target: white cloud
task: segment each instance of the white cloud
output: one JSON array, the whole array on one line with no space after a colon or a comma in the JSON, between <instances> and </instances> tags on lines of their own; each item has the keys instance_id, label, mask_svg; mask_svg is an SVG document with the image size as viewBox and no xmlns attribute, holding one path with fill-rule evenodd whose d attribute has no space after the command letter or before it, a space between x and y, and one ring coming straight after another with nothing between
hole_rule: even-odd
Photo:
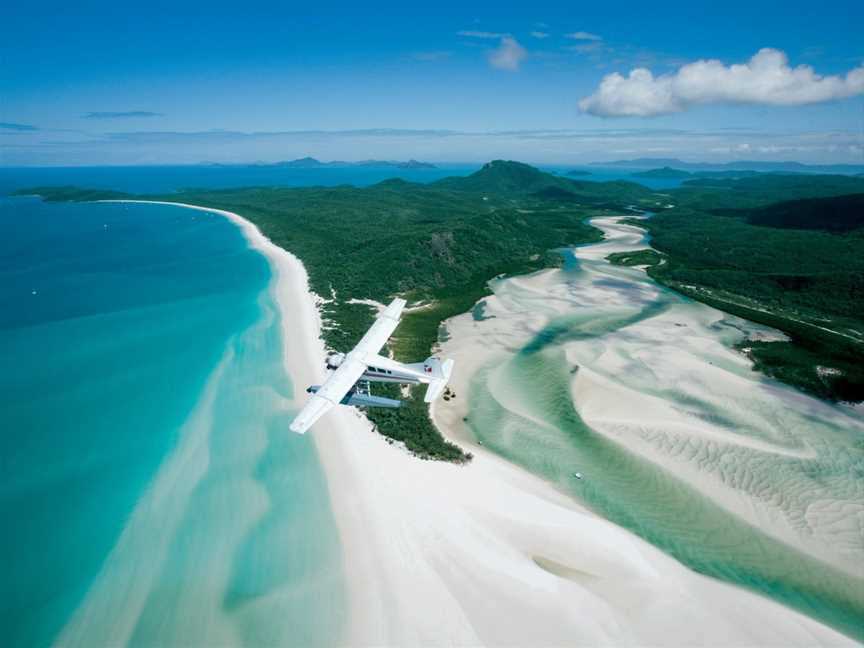
<instances>
[{"instance_id":1,"label":"white cloud","mask_svg":"<svg viewBox=\"0 0 864 648\"><path fill-rule=\"evenodd\" d=\"M518 70L522 61L527 57L528 52L511 34L471 30L461 30L456 35L475 38L500 40L498 46L488 52L487 58L490 65L494 68L511 71Z\"/></svg>"},{"instance_id":2,"label":"white cloud","mask_svg":"<svg viewBox=\"0 0 864 648\"><path fill-rule=\"evenodd\" d=\"M228 163L258 160L275 161L309 154L321 159L389 159L454 160L479 163L498 158L518 159L534 163L574 164L578 162L607 161L622 157L656 156L716 162L734 159L793 160L810 163L862 163L861 135L853 130L760 132L754 129L688 130L649 128L596 128L585 130L560 130L553 127L542 131L456 131L393 129L358 129L343 131L286 131L266 132L216 131L138 132L9 131L0 130L1 166L38 166L84 164L185 164L208 160ZM2 141L14 136L14 143Z\"/></svg>"},{"instance_id":3,"label":"white cloud","mask_svg":"<svg viewBox=\"0 0 864 648\"><path fill-rule=\"evenodd\" d=\"M487 58L489 65L500 70L508 70L512 72L518 70L523 61L528 57L528 51L510 34L496 32L476 31L472 29L464 29L456 33L457 36L467 36L471 38L481 38L500 41L495 49L489 51Z\"/></svg>"},{"instance_id":4,"label":"white cloud","mask_svg":"<svg viewBox=\"0 0 864 648\"><path fill-rule=\"evenodd\" d=\"M565 34L566 38L577 40L587 40L596 41L603 40L601 36L589 32L581 31Z\"/></svg>"},{"instance_id":5,"label":"white cloud","mask_svg":"<svg viewBox=\"0 0 864 648\"><path fill-rule=\"evenodd\" d=\"M841 99L864 93L864 65L854 68L844 76L820 76L808 64L790 68L785 52L764 47L746 63L727 66L718 60L701 60L684 65L676 72L655 77L650 70L643 68L632 69L626 77L618 73L606 75L595 92L578 103L583 112L601 116L652 116L680 112L694 105L717 103L734 103L776 105L802 105Z\"/></svg>"},{"instance_id":6,"label":"white cloud","mask_svg":"<svg viewBox=\"0 0 864 648\"><path fill-rule=\"evenodd\" d=\"M529 33L533 37L539 39L545 39L549 37L549 33L548 32L538 31L533 31Z\"/></svg>"},{"instance_id":7,"label":"white cloud","mask_svg":"<svg viewBox=\"0 0 864 648\"><path fill-rule=\"evenodd\" d=\"M499 46L490 52L488 59L491 66L499 69L513 71L518 70L522 61L527 57L527 50L523 47L511 36L505 36L501 38Z\"/></svg>"},{"instance_id":8,"label":"white cloud","mask_svg":"<svg viewBox=\"0 0 864 648\"><path fill-rule=\"evenodd\" d=\"M456 33L457 35L467 37L486 39L499 39L508 36L507 34L483 31L471 30L462 30Z\"/></svg>"}]
</instances>

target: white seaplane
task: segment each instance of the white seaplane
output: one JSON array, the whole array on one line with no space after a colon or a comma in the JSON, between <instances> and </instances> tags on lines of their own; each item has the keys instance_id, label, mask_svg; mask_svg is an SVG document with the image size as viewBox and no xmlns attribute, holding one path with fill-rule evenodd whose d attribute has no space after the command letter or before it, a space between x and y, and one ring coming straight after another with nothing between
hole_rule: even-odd
<instances>
[{"instance_id":1,"label":"white seaplane","mask_svg":"<svg viewBox=\"0 0 864 648\"><path fill-rule=\"evenodd\" d=\"M402 401L371 395L370 383L377 382L407 384L429 384L424 399L429 404L444 391L453 369L453 360L442 361L434 357L427 358L423 363L403 364L381 355L380 351L398 325L402 311L407 302L397 297L381 312L373 325L349 354L335 353L327 356L326 365L331 372L323 385L312 385L306 391L312 396L290 425L290 430L303 434L329 410L336 404L364 407L396 408L402 406Z\"/></svg>"}]
</instances>

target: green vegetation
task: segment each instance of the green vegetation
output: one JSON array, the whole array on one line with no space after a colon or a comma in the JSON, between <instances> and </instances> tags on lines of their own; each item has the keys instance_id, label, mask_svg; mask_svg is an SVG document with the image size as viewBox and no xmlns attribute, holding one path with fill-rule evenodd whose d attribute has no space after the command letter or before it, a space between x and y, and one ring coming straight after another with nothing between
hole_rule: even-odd
<instances>
[{"instance_id":1,"label":"green vegetation","mask_svg":"<svg viewBox=\"0 0 864 648\"><path fill-rule=\"evenodd\" d=\"M252 188L219 190L187 190L174 194L139 198L181 201L234 211L255 222L272 241L300 257L309 272L311 289L330 300L322 309L324 318L334 325L322 333L329 348L344 350L352 347L373 321L373 311L366 305L348 303L353 298L387 302L396 294L425 307L408 312L388 347L400 361L422 361L437 345L443 320L469 310L488 293L488 281L497 275L527 273L560 262L556 247L600 240L600 232L584 223L588 217L621 212L630 205L649 211L658 205L674 205L635 225L649 229L654 249L610 255L611 263L648 266L651 277L684 294L728 312L785 331L791 342L748 342L742 345L759 370L823 398L848 401L864 400L864 228L862 224L862 177L762 174L739 177L698 177L662 195L632 182L586 182L548 174L518 162L493 161L468 177L448 178L426 185L392 179L371 187ZM401 410L371 410L367 413L383 435L401 441L418 456L458 461L467 459L460 449L444 440L430 422L420 388L413 388ZM89 200L132 196L65 187L28 189L18 193L39 194L50 200ZM385 387L381 394L398 396L398 387Z\"/></svg>"},{"instance_id":2,"label":"green vegetation","mask_svg":"<svg viewBox=\"0 0 864 648\"><path fill-rule=\"evenodd\" d=\"M532 197L552 203L567 203L596 206L612 209L622 209L628 205L642 203L652 195L651 191L636 183L624 181L600 182L574 180L545 173L529 165L517 162L500 160L491 162L470 176L445 178L429 186L464 192L473 192L501 196L521 196Z\"/></svg>"},{"instance_id":3,"label":"green vegetation","mask_svg":"<svg viewBox=\"0 0 864 648\"><path fill-rule=\"evenodd\" d=\"M610 253L606 258L612 264L624 266L654 266L662 263L665 257L660 253L652 249L644 249L631 252ZM639 225L642 225L641 220Z\"/></svg>"},{"instance_id":4,"label":"green vegetation","mask_svg":"<svg viewBox=\"0 0 864 648\"><path fill-rule=\"evenodd\" d=\"M386 303L395 295L405 296L411 304L424 303L428 306L407 313L388 346L397 359L408 362L426 359L438 341L442 321L469 310L488 292L488 281L496 276L530 272L561 262L556 247L601 240L601 232L583 222L589 217L609 213L603 206L620 211L626 204L653 205L653 193L634 183L583 183L552 175L519 163L495 161L467 178L450 178L426 185L394 179L370 187L252 188L222 190L187 190L171 195L133 197L177 201L234 211L254 222L277 245L297 255L308 269L312 291L332 300L322 308L324 318L333 325L322 332L328 348L350 350L374 320L373 311L367 305L347 303L352 299L372 299ZM368 410L368 415L383 435L401 441L418 456L458 461L468 459L459 448L445 441L428 419L428 409L422 399L424 387L415 387L399 410ZM18 193L38 193L48 200L85 200L132 197L114 192L42 188ZM551 188L561 192L567 200L556 200L543 193ZM383 395L398 396L397 387L377 389Z\"/></svg>"},{"instance_id":5,"label":"green vegetation","mask_svg":"<svg viewBox=\"0 0 864 648\"><path fill-rule=\"evenodd\" d=\"M742 218L750 224L784 229L819 230L834 233L850 232L864 227L864 193L857 194L779 202L765 207L744 210L713 210L717 214Z\"/></svg>"},{"instance_id":6,"label":"green vegetation","mask_svg":"<svg viewBox=\"0 0 864 648\"><path fill-rule=\"evenodd\" d=\"M687 178L696 179L702 178L717 179L734 179L764 175L763 172L748 170L718 170L688 171L667 166L660 168L634 172L630 174L631 177L645 179L683 179Z\"/></svg>"},{"instance_id":7,"label":"green vegetation","mask_svg":"<svg viewBox=\"0 0 864 648\"><path fill-rule=\"evenodd\" d=\"M662 167L668 167L695 172L721 172L732 171L737 173L744 172L758 173L839 174L860 174L864 166L857 164L833 164L823 165L803 164L799 162L791 161L780 162L776 161L761 161L745 160L723 163L688 162L673 158L638 158L631 160L620 160L608 162L591 163L592 166L609 167L622 167L628 169L650 169Z\"/></svg>"},{"instance_id":8,"label":"green vegetation","mask_svg":"<svg viewBox=\"0 0 864 648\"><path fill-rule=\"evenodd\" d=\"M721 208L730 208L735 209L764 206L771 203L787 200L836 196L861 193L864 186L860 178L844 175L762 174L743 178L696 178L684 182L684 187L674 191L674 195L684 200L692 207L698 206L710 210Z\"/></svg>"},{"instance_id":9,"label":"green vegetation","mask_svg":"<svg viewBox=\"0 0 864 648\"><path fill-rule=\"evenodd\" d=\"M447 177L429 185L437 188L465 192L478 192L501 195L520 195L553 187L558 187L567 191L575 189L578 185L573 181L543 172L536 168L519 162L496 160L485 165L478 171L468 176Z\"/></svg>"},{"instance_id":10,"label":"green vegetation","mask_svg":"<svg viewBox=\"0 0 864 648\"><path fill-rule=\"evenodd\" d=\"M825 399L852 402L861 401L861 387L864 383L864 364L860 355L852 354L847 355L837 354L828 357L818 345L808 344L805 338L800 338L798 343L755 341L748 341L740 345L739 349L745 353L753 360L755 369L784 382L795 385L808 392ZM829 365L822 364L829 358Z\"/></svg>"},{"instance_id":11,"label":"green vegetation","mask_svg":"<svg viewBox=\"0 0 864 648\"><path fill-rule=\"evenodd\" d=\"M666 263L648 269L653 278L695 299L739 316L783 330L791 337L791 342L747 343L748 353L759 370L823 398L856 402L864 399L864 375L853 368L864 365L864 231L862 227L860 195L864 190L863 179L846 176L792 176L766 175L755 178L690 181L687 187L670 192L670 201L677 206L639 223L652 234L652 246L669 257Z\"/></svg>"}]
</instances>

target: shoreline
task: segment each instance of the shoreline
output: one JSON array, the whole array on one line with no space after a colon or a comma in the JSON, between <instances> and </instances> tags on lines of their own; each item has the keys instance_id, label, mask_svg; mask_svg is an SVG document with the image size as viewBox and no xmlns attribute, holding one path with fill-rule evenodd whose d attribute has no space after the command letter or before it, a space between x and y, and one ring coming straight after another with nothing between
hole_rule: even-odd
<instances>
[{"instance_id":1,"label":"shoreline","mask_svg":"<svg viewBox=\"0 0 864 648\"><path fill-rule=\"evenodd\" d=\"M666 290L647 279L634 283L612 265L609 273L599 269L608 253L645 247L640 229L601 217L591 223L608 231L606 244L577 248L576 257L585 263L572 277L553 270L496 284L493 296L486 299L488 319L477 323L467 314L446 321L448 337L442 353L455 359L461 370L450 383L457 393L467 395L469 386L484 393L495 416L493 429L479 423L465 424L468 406L460 400L433 411L437 426L448 435L473 443L472 452L481 442L547 476L567 492L575 490L562 471L565 464L586 471L589 480L595 457L563 438L578 431L542 432L559 425L557 418L546 419L520 398L516 354L552 322L560 321L578 333L551 344L573 377L561 381L592 436L604 438L699 492L708 501L778 541L824 563L826 575L833 566L854 581L857 572L852 527L844 531L841 517L832 523L827 513L832 507L854 514L854 501L809 496L809 481L767 491L762 462L728 471L736 462L729 450L779 458L780 481L791 463L818 459L797 428L775 432L777 421L758 418L761 398L797 409L810 408L834 425L848 420L844 411L836 411L785 386L765 384L746 359L728 349L711 324L733 317L701 304L676 306L594 339L592 316L600 322L618 312L635 312L656 301L657 291ZM726 411L744 427L740 435L719 419L700 419L692 404L701 400L718 412ZM561 462L550 458L548 468L526 448L529 441L562 452ZM511 440L518 419L537 427ZM753 412L728 406L739 400L749 403L752 397ZM692 398L689 406L673 400L670 391ZM780 507L801 497L802 509ZM604 475L598 474L593 487L603 489ZM613 514L610 519L626 519L631 513ZM559 365L549 362L547 370L554 374ZM711 464L717 457L731 460L726 463ZM586 501L599 504L591 495ZM817 512L827 512L820 521Z\"/></svg>"},{"instance_id":2,"label":"shoreline","mask_svg":"<svg viewBox=\"0 0 864 648\"><path fill-rule=\"evenodd\" d=\"M476 458L467 466L420 460L388 444L355 409L335 407L311 432L326 475L330 500L340 537L348 608L342 644L583 645L717 645L744 644L855 645L854 641L801 614L744 590L698 575L639 538L588 511L548 483L481 448L473 449ZM273 271L272 295L281 315L284 365L302 399L302 387L324 377L324 346L320 336L321 318L301 260L267 239L254 224L233 212L170 201L109 201L168 204L222 215L240 227L250 246L267 257ZM452 423L444 421L457 407L442 413L437 402L430 413L446 438L454 440ZM468 390L459 388L458 408L464 405Z\"/></svg>"}]
</instances>

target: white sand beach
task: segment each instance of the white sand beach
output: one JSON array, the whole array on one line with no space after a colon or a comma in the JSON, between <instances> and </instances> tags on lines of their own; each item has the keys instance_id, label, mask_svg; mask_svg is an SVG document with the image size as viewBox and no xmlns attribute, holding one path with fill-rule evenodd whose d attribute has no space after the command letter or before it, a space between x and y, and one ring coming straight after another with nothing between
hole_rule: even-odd
<instances>
[{"instance_id":1,"label":"white sand beach","mask_svg":"<svg viewBox=\"0 0 864 648\"><path fill-rule=\"evenodd\" d=\"M841 434L846 442L864 432L864 423L852 408L832 406L780 384L764 382L743 354L734 352L723 341L728 332L746 328L751 335L765 338L778 333L702 305L682 303L604 336L603 340L576 340L561 344L567 363L579 369L571 383L571 396L583 420L594 430L671 472L734 514L777 539L861 579L860 563L864 558L864 537L861 533L864 501L848 491L844 500L831 502L831 483L797 478L780 465L767 466L768 457L811 459L834 452L819 437ZM650 282L626 284L622 279L634 270L613 267L604 262L587 270L592 277L573 299L573 286L563 282L556 270L508 280L486 301L485 312L491 319L476 323L468 313L447 322L451 339L443 345L445 354L459 359L462 368L452 383L459 393L468 393L467 380L504 349L519 349L549 321L586 306L597 313L598 320L613 314L634 312L655 300L659 287ZM610 253L643 248L641 229L617 223L612 217L592 221L608 235L605 243L577 249L577 259L598 262ZM468 437L461 419L467 412L465 398L446 409L455 409L450 427L460 438ZM744 460L759 456L756 474Z\"/></svg>"},{"instance_id":2,"label":"white sand beach","mask_svg":"<svg viewBox=\"0 0 864 648\"><path fill-rule=\"evenodd\" d=\"M330 412L311 430L326 474L343 550L343 570L347 582L349 615L343 638L344 645L577 646L842 646L856 643L820 623L765 598L696 574L638 537L593 514L549 484L472 443L473 461L465 466L418 460L373 432L367 419L352 408L340 407ZM253 247L267 256L277 277L274 288L282 314L285 366L295 383L295 408L300 406L306 396L301 386L320 381L324 374L324 348L319 336L320 319L302 262L264 237L253 224L230 212L207 209L236 221ZM482 358L469 334L470 315L453 324L446 353L457 361L453 385L461 397L448 403L436 403L433 412L437 426L457 442L468 439L462 420L467 408L468 379ZM598 389L580 378L575 395L594 423L612 425ZM522 341L544 318L542 310L534 323L501 326L495 344ZM545 279L542 274L525 281L524 290L535 291ZM632 410L620 408L620 417L632 416Z\"/></svg>"}]
</instances>

